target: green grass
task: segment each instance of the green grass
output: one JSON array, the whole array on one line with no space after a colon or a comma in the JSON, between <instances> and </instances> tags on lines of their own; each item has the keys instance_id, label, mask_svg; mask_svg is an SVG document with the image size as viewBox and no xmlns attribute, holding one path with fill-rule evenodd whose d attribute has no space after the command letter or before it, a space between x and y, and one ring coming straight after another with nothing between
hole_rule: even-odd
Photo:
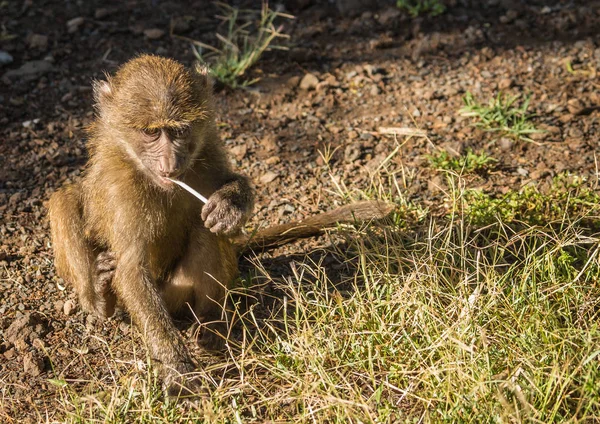
<instances>
[{"instance_id":1,"label":"green grass","mask_svg":"<svg viewBox=\"0 0 600 424\"><path fill-rule=\"evenodd\" d=\"M282 26L275 26L275 20L279 18L293 19L294 16L271 10L265 1L260 12L252 10L241 10L223 3L216 3L222 10L221 18L225 32L216 34L219 44L215 47L192 39L192 49L198 61L209 66L212 74L218 81L233 88L250 85L258 81L258 79L248 79L245 74L260 58L264 52L273 49L284 49L284 47L272 44L275 40L289 37L282 32Z\"/></svg>"},{"instance_id":2,"label":"green grass","mask_svg":"<svg viewBox=\"0 0 600 424\"><path fill-rule=\"evenodd\" d=\"M488 156L485 152L475 153L470 149L468 149L465 155L455 157L450 155L445 151L441 151L434 155L427 156L427 158L431 166L436 169L444 171L450 171L460 173L483 173L492 169L497 160L492 157Z\"/></svg>"},{"instance_id":3,"label":"green grass","mask_svg":"<svg viewBox=\"0 0 600 424\"><path fill-rule=\"evenodd\" d=\"M507 194L495 197L477 190L466 190L463 196L465 213L470 223L483 226L499 221L506 224L520 223L525 225L542 226L554 224L567 225L573 220L583 221L578 224L586 228L599 229L600 197L592 188L587 185L584 179L567 175L560 175L554 179L551 188L542 193L535 185L528 185L519 191L509 191Z\"/></svg>"},{"instance_id":4,"label":"green grass","mask_svg":"<svg viewBox=\"0 0 600 424\"><path fill-rule=\"evenodd\" d=\"M397 214L384 224L340 227L331 247L289 260L289 269L275 274L269 256L254 258L239 287L231 293L233 314L232 333L225 356L204 355L199 376L205 383L206 393L196 404L175 404L163 402L156 380L147 368L107 361L113 378L66 382L58 387L66 422L199 422L222 423L256 422L333 423L436 422L494 423L513 422L593 422L600 419L600 258L600 239L593 229L598 223L598 196L587 181L570 176L560 176L546 192L533 186L498 197L465 189L459 175L454 177L447 212L434 214L399 197ZM390 190L377 195L389 199Z\"/></svg>"},{"instance_id":5,"label":"green grass","mask_svg":"<svg viewBox=\"0 0 600 424\"><path fill-rule=\"evenodd\" d=\"M413 17L422 16L420 15L427 14L430 16L437 16L445 12L446 6L439 0L397 0L397 7L401 9L405 10Z\"/></svg>"},{"instance_id":6,"label":"green grass","mask_svg":"<svg viewBox=\"0 0 600 424\"><path fill-rule=\"evenodd\" d=\"M476 118L474 125L486 131L497 132L501 135L510 137L518 140L533 141L529 136L540 132L531 121L532 115L527 112L531 99L528 95L519 106L518 101L521 96L512 96L499 93L496 97L489 101L487 106L480 103L476 100L470 92L467 92L463 98L464 107L459 112L464 116Z\"/></svg>"}]
</instances>

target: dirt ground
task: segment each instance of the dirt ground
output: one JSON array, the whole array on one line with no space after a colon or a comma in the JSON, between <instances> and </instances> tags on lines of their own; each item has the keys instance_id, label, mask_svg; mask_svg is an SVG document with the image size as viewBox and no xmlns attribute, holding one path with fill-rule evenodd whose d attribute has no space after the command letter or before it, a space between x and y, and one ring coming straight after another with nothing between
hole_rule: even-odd
<instances>
[{"instance_id":1,"label":"dirt ground","mask_svg":"<svg viewBox=\"0 0 600 424\"><path fill-rule=\"evenodd\" d=\"M399 194L428 208L440 208L444 201L445 179L428 165L426 155L445 150L454 156L467 150L484 151L499 161L491 173L469 177L468 185L499 194L532 182L548 186L553 176L566 171L595 179L598 171L596 152L600 141L600 1L520 1L516 0L452 1L443 16L412 18L392 5L375 10L341 13L332 3L307 0L290 2L285 9L297 18L283 23L290 38L290 50L268 52L250 75L262 79L249 90L222 90L217 93L221 135L237 168L252 178L258 193L256 213L251 226L297 219L344 202L336 187L338 183L357 191L370 189L370 175L395 150ZM86 160L85 129L93 117L91 83L141 51L165 55L191 65L195 59L187 42L169 36L169 21L175 19L177 33L209 44L215 41L217 7L205 1L25 1L0 2L0 63L7 52L14 60L0 66L0 420L5 423L60 420L52 379L84 380L109 378L109 358L123 358L123 368L144 357L142 344L127 321L117 317L101 323L79 310L74 294L54 273L45 204L53 190L79 175ZM530 95L534 123L546 132L534 135L534 142L516 141L479 130L458 113L467 90L484 102L499 93ZM380 127L402 127L423 129L428 136L399 140L379 132ZM326 240L299 243L273 254L283 264L290 253L301 253ZM328 166L319 152L333 153Z\"/></svg>"}]
</instances>

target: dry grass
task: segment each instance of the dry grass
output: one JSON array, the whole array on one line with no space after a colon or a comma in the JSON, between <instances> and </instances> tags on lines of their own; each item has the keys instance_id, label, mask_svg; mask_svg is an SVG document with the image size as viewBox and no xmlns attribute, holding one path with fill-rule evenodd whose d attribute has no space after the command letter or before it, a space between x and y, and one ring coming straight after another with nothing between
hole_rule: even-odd
<instances>
[{"instance_id":1,"label":"dry grass","mask_svg":"<svg viewBox=\"0 0 600 424\"><path fill-rule=\"evenodd\" d=\"M448 194L448 216L435 216L397 196L398 214L387 224L340 228L341 239L328 248L294 259L284 272L274 272L269 256L253 258L252 270L231 294L233 314L228 350L223 356L206 356L200 375L207 391L196 403L178 404L163 402L156 379L141 360L139 370L120 375L121 366L114 362L114 379L88 382L86 388L64 381L61 402L67 422L258 422L331 423L436 422L588 422L600 419L600 331L598 324L600 289L599 237L582 223L595 219L595 206L574 208L562 205L573 214L547 225L496 221L476 226L468 215L473 201L457 176L454 190ZM381 198L391 198L390 177L397 174L384 164L374 176L370 193ZM558 198L565 202L577 201L577 191ZM567 184L561 190L573 190ZM346 198L358 195L346 192Z\"/></svg>"}]
</instances>

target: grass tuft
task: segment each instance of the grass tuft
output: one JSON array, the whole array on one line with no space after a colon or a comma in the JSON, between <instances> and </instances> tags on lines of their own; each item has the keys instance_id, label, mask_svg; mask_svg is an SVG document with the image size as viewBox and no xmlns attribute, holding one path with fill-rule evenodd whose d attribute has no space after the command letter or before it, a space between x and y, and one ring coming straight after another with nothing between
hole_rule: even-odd
<instances>
[{"instance_id":1,"label":"grass tuft","mask_svg":"<svg viewBox=\"0 0 600 424\"><path fill-rule=\"evenodd\" d=\"M226 30L223 34L216 34L220 46L215 47L192 39L192 49L198 61L209 66L212 74L218 81L233 88L250 85L258 81L258 79L246 79L246 73L259 59L265 51L273 49L285 49L285 47L272 44L275 39L284 39L289 37L282 32L283 26L275 26L275 19L280 18L294 19L292 15L272 10L264 3L259 13L253 10L243 10L218 2L217 4L222 11L222 15L218 16Z\"/></svg>"},{"instance_id":2,"label":"grass tuft","mask_svg":"<svg viewBox=\"0 0 600 424\"><path fill-rule=\"evenodd\" d=\"M567 226L573 219L583 221L579 225L593 229L599 229L600 197L592 188L587 185L585 179L564 174L555 177L551 187L543 193L535 185L528 185L519 191L511 191L499 197L493 197L478 190L465 190L462 198L465 217L470 223L483 226L498 222L506 224L520 223L533 226L542 226L558 224Z\"/></svg>"},{"instance_id":3,"label":"grass tuft","mask_svg":"<svg viewBox=\"0 0 600 424\"><path fill-rule=\"evenodd\" d=\"M398 8L405 10L413 17L417 17L422 15L427 14L432 17L437 16L445 12L446 6L439 0L397 0L396 4Z\"/></svg>"},{"instance_id":4,"label":"grass tuft","mask_svg":"<svg viewBox=\"0 0 600 424\"><path fill-rule=\"evenodd\" d=\"M467 92L463 98L464 107L459 112L464 116L476 118L475 126L486 131L496 132L518 140L533 141L529 136L543 131L537 129L530 119L535 116L527 113L529 106L531 97L527 96L523 101L519 107L516 101L521 97L518 95L514 96L504 95L500 93L486 105L479 103L470 92Z\"/></svg>"},{"instance_id":5,"label":"grass tuft","mask_svg":"<svg viewBox=\"0 0 600 424\"><path fill-rule=\"evenodd\" d=\"M470 149L468 149L465 155L456 157L451 156L445 151L441 151L435 155L431 155L427 157L431 166L436 169L444 171L450 171L460 173L485 173L492 169L497 160L495 158L488 156L485 152L475 153Z\"/></svg>"}]
</instances>

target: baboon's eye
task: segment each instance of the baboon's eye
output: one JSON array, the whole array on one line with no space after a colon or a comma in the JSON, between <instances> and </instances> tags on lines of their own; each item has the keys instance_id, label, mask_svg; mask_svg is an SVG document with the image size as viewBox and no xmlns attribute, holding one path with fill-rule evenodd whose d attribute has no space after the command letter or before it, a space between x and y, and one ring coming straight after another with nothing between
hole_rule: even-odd
<instances>
[{"instance_id":1,"label":"baboon's eye","mask_svg":"<svg viewBox=\"0 0 600 424\"><path fill-rule=\"evenodd\" d=\"M189 132L189 128L187 127L178 127L170 130L170 133L173 138L180 139L187 137L187 136Z\"/></svg>"},{"instance_id":2,"label":"baboon's eye","mask_svg":"<svg viewBox=\"0 0 600 424\"><path fill-rule=\"evenodd\" d=\"M141 131L148 137L154 139L158 138L161 132L161 130L157 128L145 128Z\"/></svg>"}]
</instances>

